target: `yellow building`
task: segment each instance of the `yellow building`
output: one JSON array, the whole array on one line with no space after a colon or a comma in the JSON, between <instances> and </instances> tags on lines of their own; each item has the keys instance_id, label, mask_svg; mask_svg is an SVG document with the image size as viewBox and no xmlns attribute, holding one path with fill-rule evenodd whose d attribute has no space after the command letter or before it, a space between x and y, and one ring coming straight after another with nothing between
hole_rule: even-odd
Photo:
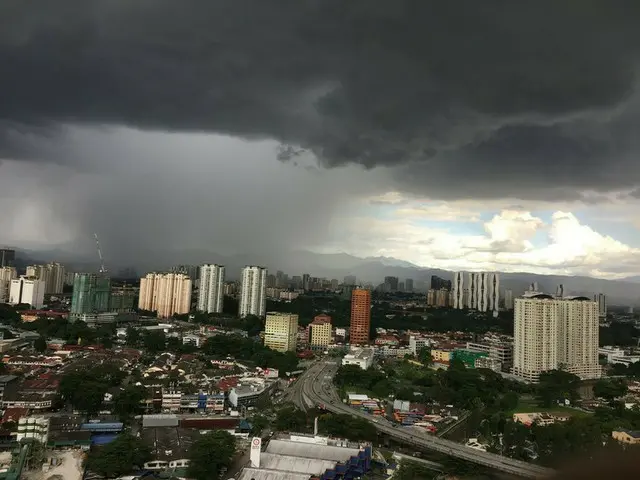
<instances>
[{"instance_id":1,"label":"yellow building","mask_svg":"<svg viewBox=\"0 0 640 480\"><path fill-rule=\"evenodd\" d=\"M325 348L332 343L332 330L331 317L327 315L323 314L315 317L313 321L309 325L309 345L313 348Z\"/></svg>"},{"instance_id":2,"label":"yellow building","mask_svg":"<svg viewBox=\"0 0 640 480\"><path fill-rule=\"evenodd\" d=\"M621 443L633 445L640 445L640 431L620 430L612 431L612 438Z\"/></svg>"},{"instance_id":3,"label":"yellow building","mask_svg":"<svg viewBox=\"0 0 640 480\"><path fill-rule=\"evenodd\" d=\"M264 340L264 346L280 352L295 351L296 347L298 328L298 315L286 313L268 312L266 316Z\"/></svg>"},{"instance_id":4,"label":"yellow building","mask_svg":"<svg viewBox=\"0 0 640 480\"><path fill-rule=\"evenodd\" d=\"M435 363L444 363L446 364L450 362L451 358L451 351L436 349L432 349L431 352L432 361Z\"/></svg>"}]
</instances>

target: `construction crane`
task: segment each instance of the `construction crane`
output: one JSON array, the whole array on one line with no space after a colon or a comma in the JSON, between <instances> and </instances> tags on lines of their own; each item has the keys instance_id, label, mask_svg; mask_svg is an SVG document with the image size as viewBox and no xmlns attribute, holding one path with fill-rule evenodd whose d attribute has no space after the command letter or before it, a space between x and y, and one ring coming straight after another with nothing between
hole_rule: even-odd
<instances>
[{"instance_id":1,"label":"construction crane","mask_svg":"<svg viewBox=\"0 0 640 480\"><path fill-rule=\"evenodd\" d=\"M96 242L97 250L100 262L100 266L99 273L102 274L106 274L107 272L107 268L106 268L99 240L97 233L94 233L95 240Z\"/></svg>"}]
</instances>

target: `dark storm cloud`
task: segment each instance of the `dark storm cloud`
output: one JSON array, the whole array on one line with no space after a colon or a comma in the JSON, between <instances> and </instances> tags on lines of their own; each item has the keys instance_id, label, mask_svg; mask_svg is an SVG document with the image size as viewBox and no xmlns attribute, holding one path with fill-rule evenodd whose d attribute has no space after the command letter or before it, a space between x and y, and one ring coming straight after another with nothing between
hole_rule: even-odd
<instances>
[{"instance_id":1,"label":"dark storm cloud","mask_svg":"<svg viewBox=\"0 0 640 480\"><path fill-rule=\"evenodd\" d=\"M540 190L556 189L552 196L568 197L578 189L606 190L640 183L640 172L630 160L639 150L633 131L639 110L627 104L635 89L640 44L640 2L599 0L521 2L462 0L457 1L291 0L272 1L66 0L35 2L5 0L0 5L0 83L0 124L43 127L66 123L115 124L172 131L208 131L254 138L274 138L288 145L277 153L284 161L310 149L327 166L355 163L366 167L403 165L395 177L407 188L441 196L494 196L549 197ZM20 141L4 142L0 155L30 156Z\"/></svg>"}]
</instances>

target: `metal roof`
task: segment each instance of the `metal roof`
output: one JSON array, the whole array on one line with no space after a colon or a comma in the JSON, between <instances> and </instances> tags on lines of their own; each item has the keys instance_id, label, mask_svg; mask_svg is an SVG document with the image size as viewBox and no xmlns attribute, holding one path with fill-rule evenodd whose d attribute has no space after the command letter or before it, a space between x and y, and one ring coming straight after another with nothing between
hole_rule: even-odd
<instances>
[{"instance_id":1,"label":"metal roof","mask_svg":"<svg viewBox=\"0 0 640 480\"><path fill-rule=\"evenodd\" d=\"M328 460L282 455L265 452L260 455L260 469L285 471L286 472L306 473L308 475L319 475L325 473L326 470L335 468L337 462Z\"/></svg>"},{"instance_id":2,"label":"metal roof","mask_svg":"<svg viewBox=\"0 0 640 480\"><path fill-rule=\"evenodd\" d=\"M305 474L290 472L284 472L276 470L265 470L253 468L244 468L238 480L309 480L310 474Z\"/></svg>"},{"instance_id":3,"label":"metal roof","mask_svg":"<svg viewBox=\"0 0 640 480\"><path fill-rule=\"evenodd\" d=\"M305 443L276 439L272 439L267 446L265 451L268 453L298 457L303 457L324 460L329 460L335 462L345 462L351 458L358 455L361 450L354 448L340 447L336 446L320 445L313 443Z\"/></svg>"}]
</instances>

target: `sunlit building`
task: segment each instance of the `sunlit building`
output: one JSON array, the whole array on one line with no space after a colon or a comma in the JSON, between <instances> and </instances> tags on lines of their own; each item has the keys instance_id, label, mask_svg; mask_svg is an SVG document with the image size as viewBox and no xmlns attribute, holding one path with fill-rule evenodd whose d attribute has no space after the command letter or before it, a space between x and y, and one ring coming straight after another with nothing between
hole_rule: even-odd
<instances>
[{"instance_id":1,"label":"sunlit building","mask_svg":"<svg viewBox=\"0 0 640 480\"><path fill-rule=\"evenodd\" d=\"M551 370L562 369L583 379L599 378L602 374L598 356L599 338L598 304L585 297L566 297L562 299L555 299L549 295L539 295L515 299L513 374L534 382L538 380L540 373Z\"/></svg>"},{"instance_id":2,"label":"sunlit building","mask_svg":"<svg viewBox=\"0 0 640 480\"><path fill-rule=\"evenodd\" d=\"M35 277L29 276L20 276L20 277L11 281L9 293L9 301L8 303L12 305L23 304L31 305L35 309L41 309L44 305L45 282Z\"/></svg>"},{"instance_id":3,"label":"sunlit building","mask_svg":"<svg viewBox=\"0 0 640 480\"><path fill-rule=\"evenodd\" d=\"M140 282L139 304L138 305L139 309L151 311L156 311L158 318L168 318L175 314L182 314L189 313L191 304L192 281L187 274L173 273L148 273Z\"/></svg>"},{"instance_id":4,"label":"sunlit building","mask_svg":"<svg viewBox=\"0 0 640 480\"><path fill-rule=\"evenodd\" d=\"M371 308L371 294L370 290L362 288L355 288L351 294L351 307L350 330L350 343L356 345L363 345L369 343Z\"/></svg>"},{"instance_id":5,"label":"sunlit building","mask_svg":"<svg viewBox=\"0 0 640 480\"><path fill-rule=\"evenodd\" d=\"M298 315L287 313L269 312L266 316L265 324L264 345L267 347L280 352L295 351L296 349L298 329Z\"/></svg>"}]
</instances>

